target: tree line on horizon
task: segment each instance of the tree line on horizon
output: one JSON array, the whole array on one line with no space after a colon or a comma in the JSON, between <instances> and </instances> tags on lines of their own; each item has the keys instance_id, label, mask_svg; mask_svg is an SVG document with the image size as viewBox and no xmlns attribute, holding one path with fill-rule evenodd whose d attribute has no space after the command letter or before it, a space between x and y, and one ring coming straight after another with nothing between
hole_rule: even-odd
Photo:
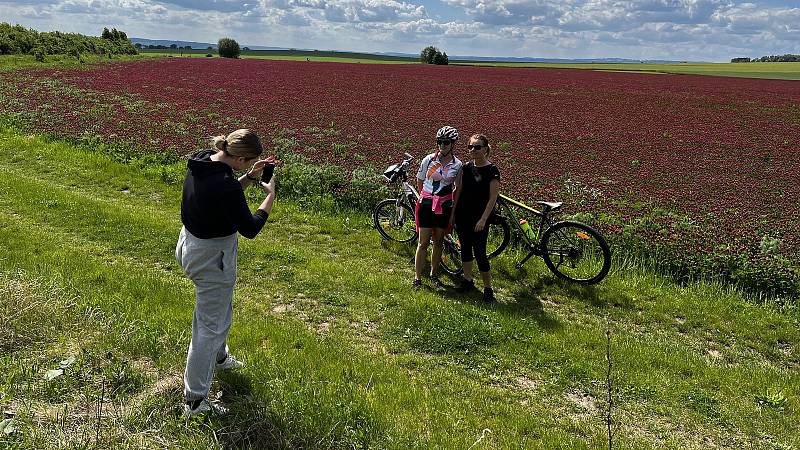
<instances>
[{"instance_id":1,"label":"tree line on horizon","mask_svg":"<svg viewBox=\"0 0 800 450\"><path fill-rule=\"evenodd\" d=\"M75 33L66 33L57 31L49 32L39 32L33 29L26 28L18 24L14 25L4 22L0 22L0 55L32 55L39 61L44 61L46 55L69 55L79 58L83 54L106 55L134 55L139 53L131 43L124 32L114 29L104 28L100 37L91 36Z\"/></svg>"},{"instance_id":2,"label":"tree line on horizon","mask_svg":"<svg viewBox=\"0 0 800 450\"><path fill-rule=\"evenodd\" d=\"M739 63L762 62L800 62L800 55L790 54L783 55L776 55L764 56L760 58L739 57L731 59L731 63Z\"/></svg>"}]
</instances>

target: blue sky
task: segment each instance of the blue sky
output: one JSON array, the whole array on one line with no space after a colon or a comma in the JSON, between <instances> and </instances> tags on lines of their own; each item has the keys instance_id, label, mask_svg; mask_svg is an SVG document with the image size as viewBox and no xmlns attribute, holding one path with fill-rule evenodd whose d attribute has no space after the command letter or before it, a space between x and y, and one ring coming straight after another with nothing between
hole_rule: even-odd
<instances>
[{"instance_id":1,"label":"blue sky","mask_svg":"<svg viewBox=\"0 0 800 450\"><path fill-rule=\"evenodd\" d=\"M733 57L791 53L800 54L800 0L560 0L246 0L30 0L10 1L0 0L0 21L17 23L43 31L58 30L98 35L104 26L118 28L135 37L215 42L222 36L234 37L242 44L329 50L418 52L426 45L434 45L453 55L583 58L617 57L637 59L656 59L726 61Z\"/></svg>"}]
</instances>

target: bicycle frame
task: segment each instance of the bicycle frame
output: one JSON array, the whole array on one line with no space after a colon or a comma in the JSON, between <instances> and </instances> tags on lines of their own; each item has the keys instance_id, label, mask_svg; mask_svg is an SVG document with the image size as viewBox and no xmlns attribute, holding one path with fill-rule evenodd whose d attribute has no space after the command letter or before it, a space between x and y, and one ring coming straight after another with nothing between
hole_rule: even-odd
<instances>
[{"instance_id":1,"label":"bicycle frame","mask_svg":"<svg viewBox=\"0 0 800 450\"><path fill-rule=\"evenodd\" d=\"M414 207L419 198L419 194L415 188L407 181L403 181L400 191L404 194L402 198L409 202L410 206ZM401 196L398 194L398 201L401 201Z\"/></svg>"},{"instance_id":2,"label":"bicycle frame","mask_svg":"<svg viewBox=\"0 0 800 450\"><path fill-rule=\"evenodd\" d=\"M519 208L535 216L540 218L538 229L536 235L537 239L540 239L546 229L554 225L554 221L551 219L549 211L540 211L502 194L499 193L497 203L500 207L504 208L511 217L509 218L523 240L529 252L521 261L516 264L517 269L521 267L533 256L543 256L544 252L541 246L541 241L535 241L528 236L523 229L516 214L511 206Z\"/></svg>"}]
</instances>

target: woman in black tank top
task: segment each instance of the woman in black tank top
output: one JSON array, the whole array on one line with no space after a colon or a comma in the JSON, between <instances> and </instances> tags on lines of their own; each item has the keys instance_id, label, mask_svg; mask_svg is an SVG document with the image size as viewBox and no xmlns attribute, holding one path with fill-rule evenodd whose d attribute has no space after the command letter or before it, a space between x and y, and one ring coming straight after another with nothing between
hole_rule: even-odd
<instances>
[{"instance_id":1,"label":"woman in black tank top","mask_svg":"<svg viewBox=\"0 0 800 450\"><path fill-rule=\"evenodd\" d=\"M500 173L496 166L487 159L491 149L488 138L481 134L475 134L469 140L468 147L472 161L465 164L456 181L456 205L454 209L454 222L461 244L464 278L458 290L464 292L475 289L471 262L476 259L484 287L483 301L491 302L495 300L491 282L490 265L487 257L486 248L488 233L488 221L492 213L500 188Z\"/></svg>"}]
</instances>

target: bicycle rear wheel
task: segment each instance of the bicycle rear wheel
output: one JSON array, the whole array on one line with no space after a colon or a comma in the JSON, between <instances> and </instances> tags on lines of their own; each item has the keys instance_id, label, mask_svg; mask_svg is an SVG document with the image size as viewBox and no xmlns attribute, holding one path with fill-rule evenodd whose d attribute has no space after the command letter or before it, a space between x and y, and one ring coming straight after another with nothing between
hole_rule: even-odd
<instances>
[{"instance_id":1,"label":"bicycle rear wheel","mask_svg":"<svg viewBox=\"0 0 800 450\"><path fill-rule=\"evenodd\" d=\"M546 265L555 275L563 279L582 284L595 284L599 282L608 274L611 264L611 256L609 247L602 235L591 227L578 222L565 221L557 223L545 232L542 239L543 258Z\"/></svg>"},{"instance_id":2,"label":"bicycle rear wheel","mask_svg":"<svg viewBox=\"0 0 800 450\"><path fill-rule=\"evenodd\" d=\"M393 241L403 243L413 243L417 238L417 236L414 212L411 207L404 203L398 203L398 199L385 199L377 204L374 210L373 215L374 226L384 238Z\"/></svg>"},{"instance_id":3,"label":"bicycle rear wheel","mask_svg":"<svg viewBox=\"0 0 800 450\"><path fill-rule=\"evenodd\" d=\"M508 222L505 218L497 218L487 226L489 226L487 245L486 249L488 258L494 258L504 251L510 241L511 234Z\"/></svg>"},{"instance_id":4,"label":"bicycle rear wheel","mask_svg":"<svg viewBox=\"0 0 800 450\"><path fill-rule=\"evenodd\" d=\"M455 232L444 237L442 254L441 259L441 268L450 275L460 275L463 271L463 266L461 258L460 243Z\"/></svg>"}]
</instances>

